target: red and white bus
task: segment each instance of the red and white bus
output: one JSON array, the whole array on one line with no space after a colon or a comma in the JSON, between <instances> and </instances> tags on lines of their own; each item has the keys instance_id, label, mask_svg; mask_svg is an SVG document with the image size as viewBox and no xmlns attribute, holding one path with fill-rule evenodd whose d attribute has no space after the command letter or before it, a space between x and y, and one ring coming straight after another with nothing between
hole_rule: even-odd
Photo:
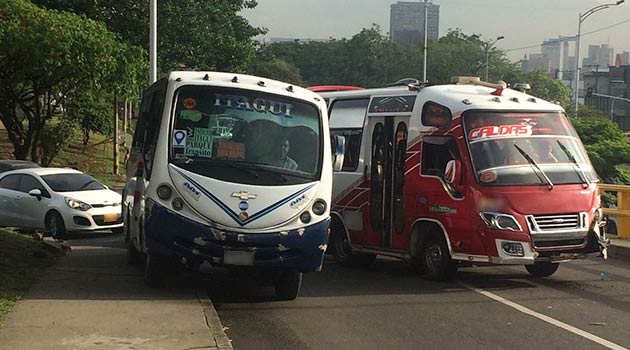
<instances>
[{"instance_id":1,"label":"red and white bus","mask_svg":"<svg viewBox=\"0 0 630 350\"><path fill-rule=\"evenodd\" d=\"M449 85L397 87L320 93L328 101L331 134L346 137L346 148L343 169L334 175L330 250L338 262L346 264L370 264L378 254L408 260L433 279L445 279L453 276L459 265L512 264L524 265L532 276L549 276L557 270L559 262L601 253L606 254L604 233L600 226L602 216L598 178L579 138L560 106L511 89L463 77L458 83Z\"/></svg>"}]
</instances>

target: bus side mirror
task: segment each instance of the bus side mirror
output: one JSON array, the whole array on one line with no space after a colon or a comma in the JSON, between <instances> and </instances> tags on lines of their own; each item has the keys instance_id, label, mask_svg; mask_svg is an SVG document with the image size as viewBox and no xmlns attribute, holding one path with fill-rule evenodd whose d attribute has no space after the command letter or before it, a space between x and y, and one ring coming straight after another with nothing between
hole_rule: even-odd
<instances>
[{"instance_id":1,"label":"bus side mirror","mask_svg":"<svg viewBox=\"0 0 630 350\"><path fill-rule=\"evenodd\" d=\"M463 192L462 177L462 166L460 160L451 160L447 163L444 175L445 182L450 183L456 191L461 193Z\"/></svg>"},{"instance_id":2,"label":"bus side mirror","mask_svg":"<svg viewBox=\"0 0 630 350\"><path fill-rule=\"evenodd\" d=\"M333 152L332 156L333 162L333 171L337 172L342 170L344 160L345 148L345 137L338 135L334 135L332 139L332 144Z\"/></svg>"}]
</instances>

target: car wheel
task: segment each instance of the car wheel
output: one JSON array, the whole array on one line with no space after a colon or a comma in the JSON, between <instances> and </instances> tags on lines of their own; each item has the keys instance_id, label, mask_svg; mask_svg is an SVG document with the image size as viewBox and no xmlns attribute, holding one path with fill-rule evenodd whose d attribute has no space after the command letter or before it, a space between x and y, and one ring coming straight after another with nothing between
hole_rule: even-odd
<instances>
[{"instance_id":1,"label":"car wheel","mask_svg":"<svg viewBox=\"0 0 630 350\"><path fill-rule=\"evenodd\" d=\"M302 273L296 270L285 270L277 272L274 278L274 283L276 291L276 295L279 300L292 300L296 299L299 293L301 285L302 279Z\"/></svg>"},{"instance_id":2,"label":"car wheel","mask_svg":"<svg viewBox=\"0 0 630 350\"><path fill-rule=\"evenodd\" d=\"M47 215L45 219L45 225L46 229L54 239L64 239L66 232L65 225L63 219L59 213L55 211L50 211Z\"/></svg>"},{"instance_id":3,"label":"car wheel","mask_svg":"<svg viewBox=\"0 0 630 350\"><path fill-rule=\"evenodd\" d=\"M426 273L428 278L437 281L444 281L453 278L457 270L457 263L451 259L447 245L443 237L439 234L434 233L429 236L424 243L421 250L418 252L422 254L423 269Z\"/></svg>"},{"instance_id":4,"label":"car wheel","mask_svg":"<svg viewBox=\"0 0 630 350\"><path fill-rule=\"evenodd\" d=\"M332 230L331 245L333 257L337 263L343 266L355 267L356 266L370 266L375 260L377 255L369 254L354 254L351 249L349 240L343 231L339 227L338 225L334 225Z\"/></svg>"},{"instance_id":5,"label":"car wheel","mask_svg":"<svg viewBox=\"0 0 630 350\"><path fill-rule=\"evenodd\" d=\"M526 270L529 272L532 277L547 277L553 275L557 270L559 266L559 263L543 262L537 262L532 265L525 265Z\"/></svg>"}]
</instances>

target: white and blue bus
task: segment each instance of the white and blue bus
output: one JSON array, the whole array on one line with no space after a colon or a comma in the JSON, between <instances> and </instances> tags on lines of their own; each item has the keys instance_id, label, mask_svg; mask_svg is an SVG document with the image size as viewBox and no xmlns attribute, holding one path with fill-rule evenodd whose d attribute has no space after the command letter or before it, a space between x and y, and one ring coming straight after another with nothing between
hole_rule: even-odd
<instances>
[{"instance_id":1,"label":"white and blue bus","mask_svg":"<svg viewBox=\"0 0 630 350\"><path fill-rule=\"evenodd\" d=\"M146 89L142 97L142 104L127 165L127 184L124 195L125 238L131 263L145 261L145 281L150 284L159 284L168 268L179 262L195 267L206 261L213 265L246 267L271 273L278 298L294 300L299 292L303 272L320 271L327 246L330 218L333 158L338 165L343 162L343 146L332 154L326 103L320 96L305 89L285 83L248 75L212 72L173 72Z\"/></svg>"}]
</instances>

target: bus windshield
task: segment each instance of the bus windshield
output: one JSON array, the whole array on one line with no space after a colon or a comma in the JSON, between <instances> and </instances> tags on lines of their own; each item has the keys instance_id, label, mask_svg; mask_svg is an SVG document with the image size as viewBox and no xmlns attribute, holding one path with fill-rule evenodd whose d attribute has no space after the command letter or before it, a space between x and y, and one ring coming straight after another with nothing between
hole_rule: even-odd
<instances>
[{"instance_id":1,"label":"bus windshield","mask_svg":"<svg viewBox=\"0 0 630 350\"><path fill-rule=\"evenodd\" d=\"M581 183L597 181L597 176L575 131L564 114L559 112L539 113L511 113L472 111L464 114L463 119L464 128L470 151L473 167L479 183L483 185L547 185Z\"/></svg>"},{"instance_id":2,"label":"bus windshield","mask_svg":"<svg viewBox=\"0 0 630 350\"><path fill-rule=\"evenodd\" d=\"M170 162L184 169L219 180L258 185L284 185L304 183L318 179L321 169L322 155L320 115L316 106L299 100L256 91L192 85L178 88L174 105L174 119L170 144Z\"/></svg>"}]
</instances>

